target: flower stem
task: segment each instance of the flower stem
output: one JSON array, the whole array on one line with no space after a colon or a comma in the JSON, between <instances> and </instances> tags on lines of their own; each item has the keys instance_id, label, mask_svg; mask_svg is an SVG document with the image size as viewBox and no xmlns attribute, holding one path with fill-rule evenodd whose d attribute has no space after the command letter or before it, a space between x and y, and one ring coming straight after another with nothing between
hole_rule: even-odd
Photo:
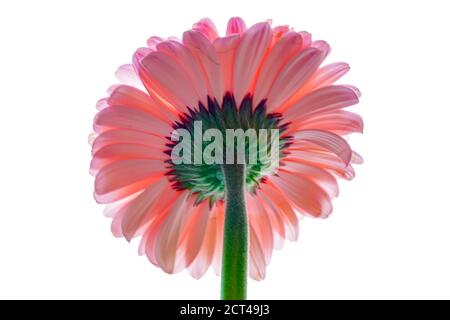
<instances>
[{"instance_id":1,"label":"flower stem","mask_svg":"<svg viewBox=\"0 0 450 320\"><path fill-rule=\"evenodd\" d=\"M226 206L224 227L221 284L221 297L225 300L239 300L246 299L247 283L248 247L248 225L244 194L245 180L245 165L241 164L225 164L222 166L225 179L225 190Z\"/></svg>"}]
</instances>

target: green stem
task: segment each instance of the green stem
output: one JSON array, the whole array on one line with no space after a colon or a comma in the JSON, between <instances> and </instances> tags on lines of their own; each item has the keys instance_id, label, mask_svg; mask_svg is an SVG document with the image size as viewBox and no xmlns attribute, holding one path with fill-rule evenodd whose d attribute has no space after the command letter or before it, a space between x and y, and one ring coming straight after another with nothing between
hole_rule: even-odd
<instances>
[{"instance_id":1,"label":"green stem","mask_svg":"<svg viewBox=\"0 0 450 320\"><path fill-rule=\"evenodd\" d=\"M221 281L221 295L223 300L239 300L246 299L247 283L248 247L248 225L244 194L245 180L245 165L239 164L225 164L222 166L225 179L226 205L223 240L222 270Z\"/></svg>"}]
</instances>

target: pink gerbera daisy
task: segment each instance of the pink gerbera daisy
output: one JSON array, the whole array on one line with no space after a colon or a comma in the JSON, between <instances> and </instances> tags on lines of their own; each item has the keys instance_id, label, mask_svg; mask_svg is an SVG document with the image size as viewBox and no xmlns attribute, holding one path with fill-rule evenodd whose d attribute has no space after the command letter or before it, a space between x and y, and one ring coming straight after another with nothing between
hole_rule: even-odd
<instances>
[{"instance_id":1,"label":"pink gerbera daisy","mask_svg":"<svg viewBox=\"0 0 450 320\"><path fill-rule=\"evenodd\" d=\"M241 18L231 18L225 36L221 37L210 19L203 19L183 34L182 39L150 37L145 48L137 49L131 64L120 66L116 76L124 83L111 87L108 97L99 101L92 139L91 173L95 176L95 200L106 205L105 214L112 218L112 233L129 241L140 236L139 254L146 255L153 264L169 274L186 268L193 277L200 278L212 264L216 274L222 274L222 297L227 298L245 298L247 273L255 280L263 279L274 248L281 248L285 239L296 240L298 236L298 223L302 216L325 218L332 212L332 199L339 193L336 178L352 179L355 174L351 163L362 163L361 157L353 151L343 136L364 130L361 116L343 109L358 103L359 91L353 86L332 84L349 70L347 63L333 63L320 67L331 49L325 41L313 41L308 32L297 32L287 26L272 27L270 22L257 23L248 29ZM279 144L268 146L277 151L280 161L275 168L272 159L251 164L176 164L171 157L175 145L171 131L182 129L193 132L194 121L201 121L204 129L276 129L280 131Z\"/></svg>"}]
</instances>

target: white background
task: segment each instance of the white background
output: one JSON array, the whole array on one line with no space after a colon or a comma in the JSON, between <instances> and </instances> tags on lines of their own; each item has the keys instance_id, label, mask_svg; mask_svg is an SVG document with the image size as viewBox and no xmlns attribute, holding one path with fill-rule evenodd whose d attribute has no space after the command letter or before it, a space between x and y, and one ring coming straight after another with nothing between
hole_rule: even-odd
<instances>
[{"instance_id":1,"label":"white background","mask_svg":"<svg viewBox=\"0 0 450 320\"><path fill-rule=\"evenodd\" d=\"M450 281L449 136L450 109L449 94L450 57L448 8L447 1L231 1L2 1L0 5L0 106L1 110L0 241L0 298L141 298L145 299L218 298L220 280L211 271L199 281L193 279L185 272L170 276L151 265L145 258L137 256L137 241L129 243L110 234L109 223L92 197L93 179L88 173L90 153L87 137L91 130L95 102L104 96L107 87L116 82L113 75L117 66L130 61L132 53L152 35L179 36L201 17L209 16L224 31L229 16L241 16L250 24L270 18L277 24L290 24L298 30L308 30L317 39L326 39L334 49L327 62L347 61L353 68L343 81L359 86L363 94L358 110L365 120L365 134L352 139L353 145L367 161L357 168L357 177L351 182L341 182L341 196L335 201L335 211L328 220L304 219L301 224L299 242L286 244L282 250L275 252L264 282L249 282L249 299L376 298L450 298Z\"/></svg>"}]
</instances>

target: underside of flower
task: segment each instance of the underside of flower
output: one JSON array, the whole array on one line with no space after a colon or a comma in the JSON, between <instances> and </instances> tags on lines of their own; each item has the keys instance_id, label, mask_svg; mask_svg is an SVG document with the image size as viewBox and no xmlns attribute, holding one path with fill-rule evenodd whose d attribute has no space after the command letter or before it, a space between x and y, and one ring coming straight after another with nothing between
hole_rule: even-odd
<instances>
[{"instance_id":1,"label":"underside of flower","mask_svg":"<svg viewBox=\"0 0 450 320\"><path fill-rule=\"evenodd\" d=\"M227 93L224 97L221 105L215 100L208 98L208 105L204 106L201 102L195 110L190 108L189 112L180 116L180 120L174 123L174 130L184 129L188 132L190 137L195 137L195 123L200 123L200 135L202 136L211 129L217 129L220 137L219 147L211 151L211 156L215 159L201 159L200 163L195 163L195 141L189 141L187 153L189 161L176 164L171 159L166 161L171 167L167 173L173 183L173 187L178 190L189 190L197 196L197 202L209 200L211 205L216 201L224 198L225 192L225 184L223 166L227 165L227 155L233 154L231 162L238 162L239 143L243 142L243 164L245 164L245 186L248 191L254 193L258 185L263 181L265 177L275 173L278 168L279 160L286 156L286 149L289 144L290 137L282 134L287 130L288 124L282 124L282 118L280 114L272 113L267 113L266 101L262 100L257 106L253 106L251 95L247 95L243 100L240 106L236 105L235 99L231 93ZM200 156L205 157L204 151L208 150L208 146L211 142L200 139ZM173 149L177 144L169 137L170 143L166 144L169 148L165 151L167 155L173 156ZM227 135L227 128L234 136ZM216 136L212 142L218 143ZM243 140L239 140L239 136L243 137ZM218 157L220 161L213 161Z\"/></svg>"},{"instance_id":2,"label":"underside of flower","mask_svg":"<svg viewBox=\"0 0 450 320\"><path fill-rule=\"evenodd\" d=\"M323 64L331 50L327 42L313 39L310 33L283 25L273 26L270 21L260 22L248 28L240 17L230 18L225 34L220 34L211 19L202 19L178 38L150 37L146 46L136 50L131 63L121 66L116 74L122 84L111 87L107 96L98 102L92 138L92 157L90 172L95 176L94 195L97 202L106 204L105 215L112 218L111 228L114 235L129 240L140 237L139 253L167 273L176 273L186 268L194 278L201 278L211 265L222 278L224 298L244 298L246 275L257 280L264 279L274 249L281 248L285 240L296 241L301 217L327 218L333 210L332 201L339 193L338 178L350 180L355 176L354 165L362 163L362 159L349 145L348 135L363 132L363 119L348 108L359 103L360 91L352 85L335 83L350 70L349 64L342 62ZM260 157L261 137L266 138L265 157ZM230 147L229 130L234 130ZM258 138L250 138L252 129Z\"/></svg>"}]
</instances>

